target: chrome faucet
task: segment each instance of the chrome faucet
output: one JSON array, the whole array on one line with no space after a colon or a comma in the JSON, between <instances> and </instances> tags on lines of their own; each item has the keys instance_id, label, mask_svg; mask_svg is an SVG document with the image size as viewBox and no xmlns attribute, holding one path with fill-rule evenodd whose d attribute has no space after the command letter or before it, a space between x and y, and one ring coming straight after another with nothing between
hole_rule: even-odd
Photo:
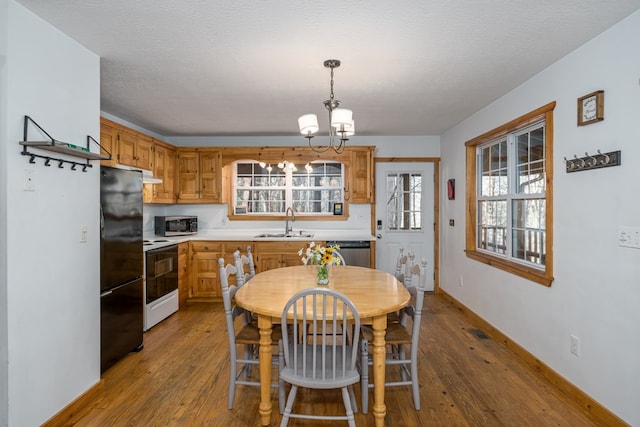
<instances>
[{"instance_id":1,"label":"chrome faucet","mask_svg":"<svg viewBox=\"0 0 640 427\"><path fill-rule=\"evenodd\" d=\"M288 207L286 210L285 217L285 234L289 235L287 234L293 233L293 222L295 222L295 214L292 208ZM289 223L289 211L291 214L291 226Z\"/></svg>"}]
</instances>

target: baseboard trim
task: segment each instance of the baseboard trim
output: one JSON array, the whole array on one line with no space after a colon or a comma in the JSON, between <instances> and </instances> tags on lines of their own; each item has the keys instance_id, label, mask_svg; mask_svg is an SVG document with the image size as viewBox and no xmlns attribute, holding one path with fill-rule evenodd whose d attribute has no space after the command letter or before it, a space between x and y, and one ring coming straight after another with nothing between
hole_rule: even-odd
<instances>
[{"instance_id":1,"label":"baseboard trim","mask_svg":"<svg viewBox=\"0 0 640 427\"><path fill-rule=\"evenodd\" d=\"M99 397L103 393L104 387L104 380L101 379L68 405L57 413L44 423L40 427L58 427L71 425L73 424L72 420L76 415Z\"/></svg>"},{"instance_id":2,"label":"baseboard trim","mask_svg":"<svg viewBox=\"0 0 640 427\"><path fill-rule=\"evenodd\" d=\"M515 342L467 307L452 296L440 288L437 295L441 296L468 318L473 325L480 328L497 342L503 345L509 349L537 374L541 376L551 383L555 388L578 404L597 425L629 427L629 425L605 407L596 401L562 376L538 359L524 348Z\"/></svg>"}]
</instances>

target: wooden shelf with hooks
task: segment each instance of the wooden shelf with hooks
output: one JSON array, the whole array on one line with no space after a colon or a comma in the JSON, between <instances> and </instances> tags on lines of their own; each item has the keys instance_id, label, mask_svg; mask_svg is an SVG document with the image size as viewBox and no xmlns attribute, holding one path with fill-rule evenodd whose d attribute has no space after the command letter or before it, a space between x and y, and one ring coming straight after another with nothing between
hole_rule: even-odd
<instances>
[{"instance_id":1,"label":"wooden shelf with hooks","mask_svg":"<svg viewBox=\"0 0 640 427\"><path fill-rule=\"evenodd\" d=\"M91 152L81 147L53 140L48 141L20 141L20 144L26 147L33 147L45 150L62 154L74 156L80 158L91 160L108 160L112 157Z\"/></svg>"},{"instance_id":2,"label":"wooden shelf with hooks","mask_svg":"<svg viewBox=\"0 0 640 427\"><path fill-rule=\"evenodd\" d=\"M71 144L56 140L30 117L25 115L24 124L24 133L23 140L18 143L23 146L21 154L25 156L29 156L29 162L34 164L36 158L44 159L46 166L50 166L52 161L57 163L60 169L66 163L71 165L71 170L76 170L77 167L82 167L82 171L86 172L87 168L93 167L90 163L91 160L110 160L113 156L97 141L89 135L87 135L86 147ZM29 147L79 158L87 160L84 164L75 161L47 156L28 151ZM29 140L28 135L30 124L34 127L44 136L48 138L47 140ZM90 147L91 142L95 143L100 149L106 151L107 155L91 152Z\"/></svg>"}]
</instances>

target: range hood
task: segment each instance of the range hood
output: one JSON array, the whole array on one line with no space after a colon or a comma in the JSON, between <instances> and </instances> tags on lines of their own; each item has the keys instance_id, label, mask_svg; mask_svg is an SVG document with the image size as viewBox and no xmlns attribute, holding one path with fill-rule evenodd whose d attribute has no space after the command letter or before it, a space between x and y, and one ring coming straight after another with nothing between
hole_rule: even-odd
<instances>
[{"instance_id":1,"label":"range hood","mask_svg":"<svg viewBox=\"0 0 640 427\"><path fill-rule=\"evenodd\" d=\"M142 178L143 184L160 184L163 182L162 179L153 176L153 172L151 170L143 169L121 164L116 164L115 167L121 169L138 171L142 172Z\"/></svg>"}]
</instances>

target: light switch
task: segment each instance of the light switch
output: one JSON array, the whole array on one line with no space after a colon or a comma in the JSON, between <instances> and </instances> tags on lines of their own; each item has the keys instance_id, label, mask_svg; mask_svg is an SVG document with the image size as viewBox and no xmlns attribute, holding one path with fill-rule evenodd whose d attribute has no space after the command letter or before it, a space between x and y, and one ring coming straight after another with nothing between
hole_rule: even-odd
<instances>
[{"instance_id":1,"label":"light switch","mask_svg":"<svg viewBox=\"0 0 640 427\"><path fill-rule=\"evenodd\" d=\"M83 243L87 242L88 240L88 230L86 225L82 225L81 228L81 233L80 242Z\"/></svg>"}]
</instances>

